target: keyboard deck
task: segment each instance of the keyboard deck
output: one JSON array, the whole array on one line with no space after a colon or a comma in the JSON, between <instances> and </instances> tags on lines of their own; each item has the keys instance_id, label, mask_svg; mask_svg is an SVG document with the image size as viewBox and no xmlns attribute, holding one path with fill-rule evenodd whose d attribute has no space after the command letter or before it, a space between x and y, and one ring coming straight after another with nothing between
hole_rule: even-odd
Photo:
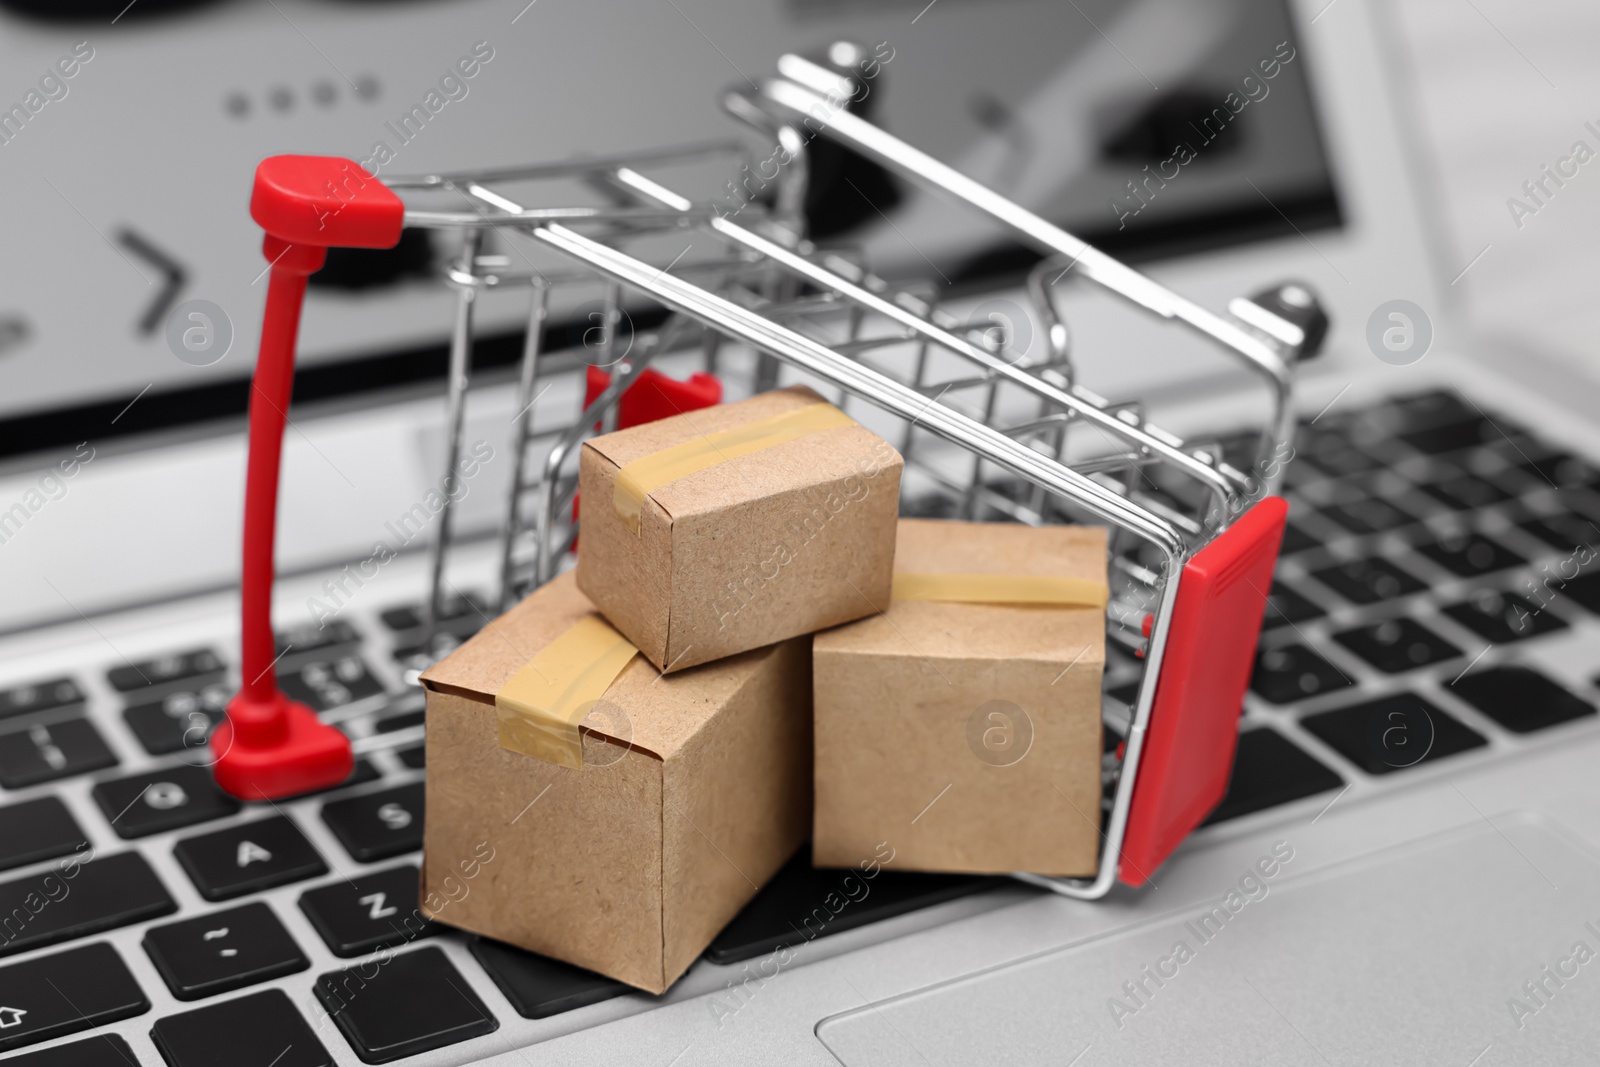
<instances>
[{"instance_id":1,"label":"keyboard deck","mask_svg":"<svg viewBox=\"0 0 1600 1067\"><path fill-rule=\"evenodd\" d=\"M15 1061L40 1067L154 1062L152 1048L173 1067L406 1062L461 1063L617 1017L598 1006L622 998L640 1012L660 1001L580 969L424 921L415 911L423 810L421 744L371 753L340 788L278 804L243 805L218 792L197 760L235 685L228 649L216 644L125 661L106 650L94 665L0 689L0 958L0 1016L0 1053L52 1042ZM1600 539L1600 471L1455 393L1432 392L1323 416L1303 426L1287 488L1292 513L1263 631L1230 789L1208 825L1334 802L1346 789L1385 789L1446 761L1494 758L1595 723L1595 678L1574 675L1584 661L1562 653L1600 614L1600 571L1589 546ZM422 644L417 605L399 604L280 637L282 688L332 719L360 721L364 735L411 730L423 721L420 698L404 684L485 621L470 596L454 606L436 641ZM818 932L800 930L837 886L837 872L816 871L798 855L716 939L691 973L734 967L811 939L897 927L890 920L982 894L1034 892L1002 879L883 871L872 892ZM1132 660L1108 666L1108 701L1127 700ZM517 1019L571 1021L559 1030L521 1027Z\"/></svg>"}]
</instances>

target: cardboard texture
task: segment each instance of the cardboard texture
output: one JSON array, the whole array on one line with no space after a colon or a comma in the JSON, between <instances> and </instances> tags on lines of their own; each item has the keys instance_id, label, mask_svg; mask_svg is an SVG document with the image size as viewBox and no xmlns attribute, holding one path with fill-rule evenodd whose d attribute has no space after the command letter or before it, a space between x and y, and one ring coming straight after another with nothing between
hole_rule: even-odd
<instances>
[{"instance_id":1,"label":"cardboard texture","mask_svg":"<svg viewBox=\"0 0 1600 1067\"><path fill-rule=\"evenodd\" d=\"M1022 871L1061 876L1091 876L1097 868L1101 790L1101 701L1105 631L1104 609L897 600L885 613L814 636L815 772L814 862L819 866L852 867L885 840L896 848L896 869L983 873ZM1057 576L1106 582L1106 533L1101 528L907 520L900 520L895 572Z\"/></svg>"},{"instance_id":2,"label":"cardboard texture","mask_svg":"<svg viewBox=\"0 0 1600 1067\"><path fill-rule=\"evenodd\" d=\"M422 675L428 705L425 853L422 876L423 911L431 918L584 967L653 993L663 992L807 838L811 808L810 638L798 638L664 678L638 656L618 675L583 726L583 766L574 770L499 747L494 694L545 646L595 609L568 573L541 588Z\"/></svg>"},{"instance_id":3,"label":"cardboard texture","mask_svg":"<svg viewBox=\"0 0 1600 1067\"><path fill-rule=\"evenodd\" d=\"M902 459L886 441L856 423L829 428L707 466L652 490L639 507L637 533L613 506L619 469L663 451L823 403L811 389L793 387L604 435L585 442L580 459L580 488L583 505L577 585L658 669L676 671L869 615L889 601Z\"/></svg>"}]
</instances>

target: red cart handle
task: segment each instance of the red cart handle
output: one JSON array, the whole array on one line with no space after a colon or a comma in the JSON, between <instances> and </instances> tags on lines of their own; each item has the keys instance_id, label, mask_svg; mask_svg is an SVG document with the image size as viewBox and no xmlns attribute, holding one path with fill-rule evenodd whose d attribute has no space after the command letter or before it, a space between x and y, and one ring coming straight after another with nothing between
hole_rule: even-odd
<instances>
[{"instance_id":1,"label":"red cart handle","mask_svg":"<svg viewBox=\"0 0 1600 1067\"><path fill-rule=\"evenodd\" d=\"M392 248L399 240L405 210L400 198L354 162L333 157L279 156L263 160L256 172L250 214L266 232L263 250L270 264L270 280L249 408L249 444L244 519L241 603L241 689L228 704L226 721L216 729L211 740L217 785L233 795L249 800L282 798L338 784L351 774L353 758L348 737L335 727L322 723L308 706L289 699L277 686L275 641L271 616L276 516L282 439L291 398L297 333L308 277L323 265L328 247Z\"/></svg>"}]
</instances>

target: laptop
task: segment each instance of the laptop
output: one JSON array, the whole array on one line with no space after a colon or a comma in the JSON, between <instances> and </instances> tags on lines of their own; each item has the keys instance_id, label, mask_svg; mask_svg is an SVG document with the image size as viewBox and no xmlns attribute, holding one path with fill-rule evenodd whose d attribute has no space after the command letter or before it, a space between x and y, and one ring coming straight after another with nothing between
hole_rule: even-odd
<instances>
[{"instance_id":1,"label":"laptop","mask_svg":"<svg viewBox=\"0 0 1600 1067\"><path fill-rule=\"evenodd\" d=\"M0 152L17 194L4 203L7 280L0 313L0 948L0 1050L30 1064L629 1063L1565 1062L1593 1036L1599 911L1594 548L1600 493L1589 388L1534 352L1479 349L1449 303L1383 43L1392 33L1376 0L878 4L869 11L812 0L754 8L671 2L660 9L488 2L0 4L0 67L18 73ZM883 870L863 895L797 855L667 994L655 998L557 962L421 921L414 912L424 773L415 673L449 644L423 641L429 528L390 530L439 480L449 296L433 277L449 252L413 236L391 255L337 257L308 302L280 513L279 677L287 692L350 731L361 756L353 779L317 796L242 807L212 785L202 743L237 684L237 584L243 409L267 266L243 200L253 164L272 152L330 152L376 162L380 176L702 143L702 196L724 195L722 89L764 76L780 54L846 38L887 47L872 119L1211 308L1288 278L1316 292L1335 324L1323 353L1300 368L1290 516L1226 799L1145 886L1082 902L1012 880ZM917 191L835 157L848 182L807 210L815 234L856 246L882 275L937 281L943 307L1039 336L1018 281L1028 253ZM1055 292L1083 382L1189 438L1248 443L1270 412L1259 382L1179 333L1094 303L1069 280ZM510 464L487 462L459 500L448 579L464 593L439 622L448 640L472 633L494 595ZM522 305L484 301L465 436L505 455L510 446ZM581 347L592 309L579 299L554 309L550 341ZM1116 660L1107 674L1107 708L1126 707L1133 662ZM376 541L401 549L369 574Z\"/></svg>"}]
</instances>

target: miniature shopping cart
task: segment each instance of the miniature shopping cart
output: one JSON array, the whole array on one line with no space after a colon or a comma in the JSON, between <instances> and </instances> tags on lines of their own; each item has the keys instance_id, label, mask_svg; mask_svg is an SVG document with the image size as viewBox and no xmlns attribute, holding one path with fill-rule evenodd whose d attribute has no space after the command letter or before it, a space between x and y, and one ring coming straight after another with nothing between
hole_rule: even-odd
<instances>
[{"instance_id":1,"label":"miniature shopping cart","mask_svg":"<svg viewBox=\"0 0 1600 1067\"><path fill-rule=\"evenodd\" d=\"M1291 368L1319 345L1327 324L1308 289L1292 283L1231 304L1227 317L1203 309L850 112L849 46L834 46L829 63L785 55L774 78L728 96L728 108L784 153L768 198L735 212L668 187L658 175L704 147L553 165L379 180L344 159L275 156L259 167L251 212L264 228L272 278L253 397L244 567L243 688L213 740L219 782L236 795L275 797L340 780L351 764L347 737L279 693L272 669L272 542L278 459L305 281L331 246L390 247L406 226L445 230L458 244L443 280L458 293L450 351L446 477L458 463L477 306L489 291L523 291L530 307L517 391L515 474L501 541L499 606L503 609L568 566L579 530L574 504L579 446L594 433L715 402L722 392L758 392L795 373L895 442L907 460L902 503L911 513L1036 524L1087 520L1112 528L1107 634L1141 676L1132 705L1106 700L1108 724L1124 739L1106 763L1102 858L1093 880L1017 876L1074 897L1102 897L1118 879L1139 886L1221 799L1229 779L1240 713L1287 509L1275 492L1292 434ZM1019 354L1005 330L949 314L932 289L891 285L868 270L854 252L808 242L802 215L809 156L824 141L983 214L1044 255L1026 289L1045 342L1043 355ZM1052 282L1071 274L1204 337L1262 377L1273 415L1240 456L1215 442L1187 442L1147 422L1139 404L1111 403L1075 383L1069 334L1052 301ZM578 352L544 350L552 301L576 286L599 291L598 329ZM432 545L428 627L447 609L445 567L453 523L445 512ZM558 382L573 400L560 418L542 398ZM588 203L557 202L551 187L592 189ZM624 338L627 319L651 324Z\"/></svg>"}]
</instances>

